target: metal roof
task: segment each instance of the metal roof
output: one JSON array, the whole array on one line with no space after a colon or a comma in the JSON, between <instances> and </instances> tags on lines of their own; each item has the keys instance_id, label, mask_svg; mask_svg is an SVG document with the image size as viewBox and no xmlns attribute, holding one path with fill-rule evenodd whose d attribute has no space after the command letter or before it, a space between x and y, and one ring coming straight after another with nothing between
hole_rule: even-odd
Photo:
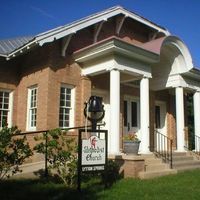
<instances>
[{"instance_id":1,"label":"metal roof","mask_svg":"<svg viewBox=\"0 0 200 200\"><path fill-rule=\"evenodd\" d=\"M17 49L32 40L35 37L29 36L23 36L25 37L20 37L9 39L0 40L0 54L6 55Z\"/></svg>"}]
</instances>

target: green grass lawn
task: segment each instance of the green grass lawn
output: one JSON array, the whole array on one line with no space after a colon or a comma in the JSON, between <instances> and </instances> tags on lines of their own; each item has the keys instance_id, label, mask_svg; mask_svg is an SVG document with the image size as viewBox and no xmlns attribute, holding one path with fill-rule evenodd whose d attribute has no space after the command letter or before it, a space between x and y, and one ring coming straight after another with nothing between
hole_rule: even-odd
<instances>
[{"instance_id":1,"label":"green grass lawn","mask_svg":"<svg viewBox=\"0 0 200 200\"><path fill-rule=\"evenodd\" d=\"M63 184L42 180L9 180L0 182L0 200L23 200L25 199L30 200L34 199L37 200L44 199L42 200L50 199L54 200L65 199L70 200L83 199L94 200L98 199L113 200L130 200L128 199L143 200L147 199L150 200L180 200L195 200L200 199L200 170L195 170L189 172L181 173L177 175L166 176L150 180L123 179L114 184L111 188L105 190L103 186L98 179L93 179L86 183L82 184L82 192L80 193L73 189L66 188Z\"/></svg>"}]
</instances>

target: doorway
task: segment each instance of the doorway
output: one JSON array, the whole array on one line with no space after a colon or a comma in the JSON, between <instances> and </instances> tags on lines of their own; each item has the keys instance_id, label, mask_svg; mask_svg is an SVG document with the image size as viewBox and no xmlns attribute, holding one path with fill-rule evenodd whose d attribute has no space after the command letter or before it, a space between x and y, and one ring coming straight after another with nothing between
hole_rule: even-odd
<instances>
[{"instance_id":1,"label":"doorway","mask_svg":"<svg viewBox=\"0 0 200 200\"><path fill-rule=\"evenodd\" d=\"M156 101L155 106L155 127L158 132L164 135L168 135L166 133L166 103L162 101Z\"/></svg>"},{"instance_id":2,"label":"doorway","mask_svg":"<svg viewBox=\"0 0 200 200\"><path fill-rule=\"evenodd\" d=\"M136 134L139 130L139 98L135 97L125 97L124 100L124 134L126 134L130 132L135 132Z\"/></svg>"}]
</instances>

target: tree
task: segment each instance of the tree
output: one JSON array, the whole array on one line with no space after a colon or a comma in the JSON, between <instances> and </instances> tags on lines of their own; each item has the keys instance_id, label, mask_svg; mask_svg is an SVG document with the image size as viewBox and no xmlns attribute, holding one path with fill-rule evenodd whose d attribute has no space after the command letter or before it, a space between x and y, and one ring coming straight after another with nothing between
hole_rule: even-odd
<instances>
[{"instance_id":1,"label":"tree","mask_svg":"<svg viewBox=\"0 0 200 200\"><path fill-rule=\"evenodd\" d=\"M19 136L20 132L21 131L17 129L17 127L8 128L7 126L3 126L3 127L0 131L0 180L13 175L18 172L19 172L23 171L19 169L19 167L25 160L27 158L32 155L32 152L30 148L28 143L26 141L26 136Z\"/></svg>"},{"instance_id":2,"label":"tree","mask_svg":"<svg viewBox=\"0 0 200 200\"><path fill-rule=\"evenodd\" d=\"M194 127L194 113L193 98L193 94L187 94L186 98L187 104L187 113L188 129L188 135L189 147L188 145L189 150L193 150L195 147L195 142Z\"/></svg>"},{"instance_id":3,"label":"tree","mask_svg":"<svg viewBox=\"0 0 200 200\"><path fill-rule=\"evenodd\" d=\"M47 149L47 154L48 168L50 172L56 174L66 185L70 186L74 186L76 182L77 172L77 155L76 146L74 140L75 139L70 138L60 129L55 129L45 133L44 133L42 137L35 137L35 140L40 141L42 141L33 148L39 153L41 153L45 154L46 152L46 147ZM47 141L46 145L45 141Z\"/></svg>"}]
</instances>

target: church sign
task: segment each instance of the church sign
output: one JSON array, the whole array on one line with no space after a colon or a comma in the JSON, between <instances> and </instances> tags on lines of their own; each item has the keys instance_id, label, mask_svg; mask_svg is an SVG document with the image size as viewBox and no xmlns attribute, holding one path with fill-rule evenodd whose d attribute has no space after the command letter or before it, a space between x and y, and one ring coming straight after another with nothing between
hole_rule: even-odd
<instances>
[{"instance_id":1,"label":"church sign","mask_svg":"<svg viewBox=\"0 0 200 200\"><path fill-rule=\"evenodd\" d=\"M82 140L82 153L81 157L82 162L81 163L82 167L82 171L89 171L104 170L104 166L106 162L106 140L104 139L99 139L96 135L92 136L87 139Z\"/></svg>"},{"instance_id":2,"label":"church sign","mask_svg":"<svg viewBox=\"0 0 200 200\"><path fill-rule=\"evenodd\" d=\"M81 174L83 173L87 173L95 171L106 171L107 157L107 130L92 130L80 129L79 131L78 144L78 187L80 190L81 178Z\"/></svg>"}]
</instances>

